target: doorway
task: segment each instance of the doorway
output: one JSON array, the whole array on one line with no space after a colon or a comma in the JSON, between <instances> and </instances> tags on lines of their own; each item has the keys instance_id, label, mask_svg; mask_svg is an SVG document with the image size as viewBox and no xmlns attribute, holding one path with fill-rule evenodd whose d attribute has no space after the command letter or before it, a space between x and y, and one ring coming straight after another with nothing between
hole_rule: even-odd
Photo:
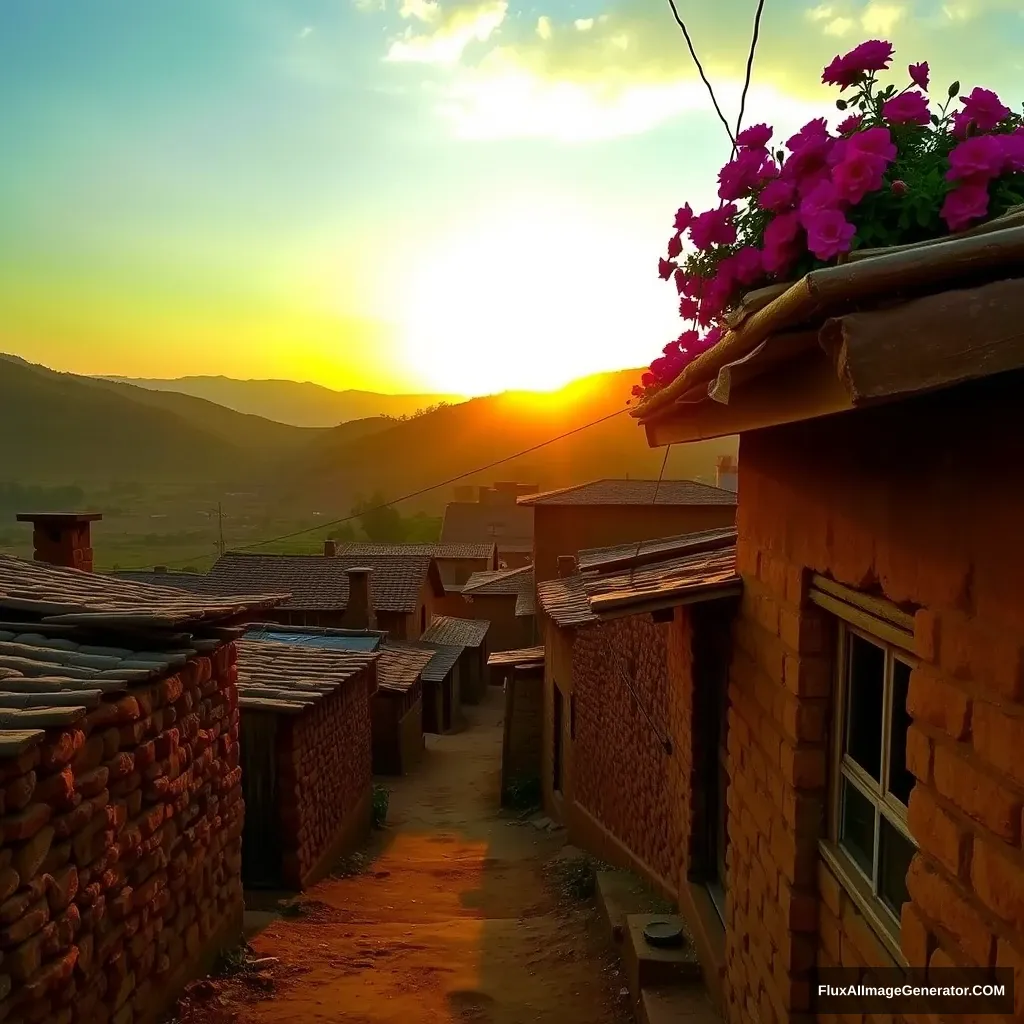
<instances>
[{"instance_id":1,"label":"doorway","mask_svg":"<svg viewBox=\"0 0 1024 1024\"><path fill-rule=\"evenodd\" d=\"M726 855L728 839L726 823L727 808L728 762L727 742L728 736L728 686L723 678L708 699L708 726L706 734L709 739L705 764L707 782L705 836L706 845L705 884L716 910L724 925L725 921Z\"/></svg>"}]
</instances>

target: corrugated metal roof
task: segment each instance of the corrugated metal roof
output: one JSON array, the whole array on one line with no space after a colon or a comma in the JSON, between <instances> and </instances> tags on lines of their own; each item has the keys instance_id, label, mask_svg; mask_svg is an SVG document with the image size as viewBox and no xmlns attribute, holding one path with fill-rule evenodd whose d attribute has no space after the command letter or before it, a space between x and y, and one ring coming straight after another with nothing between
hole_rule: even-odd
<instances>
[{"instance_id":1,"label":"corrugated metal roof","mask_svg":"<svg viewBox=\"0 0 1024 1024\"><path fill-rule=\"evenodd\" d=\"M602 506L638 505L735 505L738 499L734 492L689 480L637 480L604 479L592 482L523 497L517 500L521 506L574 506L579 505Z\"/></svg>"},{"instance_id":2,"label":"corrugated metal roof","mask_svg":"<svg viewBox=\"0 0 1024 1024\"><path fill-rule=\"evenodd\" d=\"M478 647L482 645L491 623L487 620L464 619L450 616L437 616L419 639L433 643L449 644L461 647Z\"/></svg>"},{"instance_id":3,"label":"corrugated metal roof","mask_svg":"<svg viewBox=\"0 0 1024 1024\"><path fill-rule=\"evenodd\" d=\"M434 560L428 555L390 556L360 555L288 555L241 552L228 552L216 562L209 574L210 586L220 592L236 592L240 588L279 588L289 591L292 596L282 607L297 610L344 610L348 605L349 583L345 570L364 566L371 569L370 582L371 602L375 611L410 613L416 610L421 589L426 581L431 580L436 594L442 595L444 591Z\"/></svg>"},{"instance_id":4,"label":"corrugated metal roof","mask_svg":"<svg viewBox=\"0 0 1024 1024\"><path fill-rule=\"evenodd\" d=\"M372 653L378 649L383 638L377 633L356 634L325 631L320 633L301 632L289 630L286 626L279 629L253 629L245 631L245 639L271 641L325 650L329 650Z\"/></svg>"},{"instance_id":5,"label":"corrugated metal roof","mask_svg":"<svg viewBox=\"0 0 1024 1024\"><path fill-rule=\"evenodd\" d=\"M256 610L273 608L287 598L287 591L274 586L225 588L221 596L194 595L169 587L157 587L129 580L0 555L0 607L39 616L43 621L85 624L149 626L163 628L227 620Z\"/></svg>"},{"instance_id":6,"label":"corrugated metal roof","mask_svg":"<svg viewBox=\"0 0 1024 1024\"><path fill-rule=\"evenodd\" d=\"M300 714L353 678L362 674L379 657L376 653L332 650L265 639L255 639L248 635L237 642L239 704L244 709L290 714Z\"/></svg>"}]
</instances>

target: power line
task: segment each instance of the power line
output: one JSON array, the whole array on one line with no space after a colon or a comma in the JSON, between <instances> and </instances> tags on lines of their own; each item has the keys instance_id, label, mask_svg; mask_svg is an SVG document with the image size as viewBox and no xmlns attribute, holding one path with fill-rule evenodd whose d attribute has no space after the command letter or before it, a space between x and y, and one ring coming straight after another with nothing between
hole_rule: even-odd
<instances>
[{"instance_id":1,"label":"power line","mask_svg":"<svg viewBox=\"0 0 1024 1024\"><path fill-rule=\"evenodd\" d=\"M468 477L479 474L539 450L592 427L618 417L629 410L625 407L614 412L564 432L554 437L502 458L474 468L428 486L341 518L238 547L232 550L246 551L306 535L356 520L367 514L385 509L450 485ZM186 565L202 555L163 563L167 566ZM151 567L147 565L130 567L121 571L144 571Z\"/></svg>"},{"instance_id":2,"label":"power line","mask_svg":"<svg viewBox=\"0 0 1024 1024\"><path fill-rule=\"evenodd\" d=\"M733 143L735 149L735 138L739 136L742 126L747 96L752 77L754 59L759 38L760 24L765 0L758 0L753 27L752 35L746 67L744 84L741 95L740 106L736 124L736 128Z\"/></svg>"}]
</instances>

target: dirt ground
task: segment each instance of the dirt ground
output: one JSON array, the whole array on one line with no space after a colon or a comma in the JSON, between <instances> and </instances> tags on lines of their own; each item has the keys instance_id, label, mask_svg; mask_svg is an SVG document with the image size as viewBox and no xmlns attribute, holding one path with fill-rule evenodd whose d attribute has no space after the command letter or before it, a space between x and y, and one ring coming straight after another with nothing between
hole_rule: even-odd
<instances>
[{"instance_id":1,"label":"dirt ground","mask_svg":"<svg viewBox=\"0 0 1024 1024\"><path fill-rule=\"evenodd\" d=\"M258 972L195 986L179 1017L184 1024L310 1024L321 1022L372 1024L619 1024L630 1019L620 992L625 982L593 907L566 899L545 867L564 845L564 834L543 832L498 812L502 703L500 693L491 692L483 706L467 709L468 727L457 735L428 738L424 761L412 776L387 783L392 790L388 828L376 834L359 863L360 874L331 877L305 893L302 915L277 918L250 941L256 957L278 960Z\"/></svg>"}]
</instances>

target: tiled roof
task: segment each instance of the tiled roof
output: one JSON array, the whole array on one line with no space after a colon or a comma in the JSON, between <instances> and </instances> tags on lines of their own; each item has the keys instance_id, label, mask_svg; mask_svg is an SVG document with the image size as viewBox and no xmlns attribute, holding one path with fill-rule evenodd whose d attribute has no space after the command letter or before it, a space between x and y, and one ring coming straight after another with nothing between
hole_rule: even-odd
<instances>
[{"instance_id":1,"label":"tiled roof","mask_svg":"<svg viewBox=\"0 0 1024 1024\"><path fill-rule=\"evenodd\" d=\"M330 650L271 640L251 639L247 637L237 641L239 705L243 708L287 714L299 714L311 707L349 680L363 673L379 657L377 653Z\"/></svg>"},{"instance_id":2,"label":"tiled roof","mask_svg":"<svg viewBox=\"0 0 1024 1024\"><path fill-rule=\"evenodd\" d=\"M396 646L392 644L386 644L382 647L377 667L378 689L405 694L422 678L422 674L435 655L433 650Z\"/></svg>"},{"instance_id":3,"label":"tiled roof","mask_svg":"<svg viewBox=\"0 0 1024 1024\"><path fill-rule=\"evenodd\" d=\"M515 611L516 617L528 617L536 614L536 589L533 574L530 573L529 588L524 588L517 596Z\"/></svg>"},{"instance_id":4,"label":"tiled roof","mask_svg":"<svg viewBox=\"0 0 1024 1024\"><path fill-rule=\"evenodd\" d=\"M464 619L448 616L437 616L431 623L420 639L431 643L450 644L464 648L481 646L490 626L489 620Z\"/></svg>"},{"instance_id":5,"label":"tiled roof","mask_svg":"<svg viewBox=\"0 0 1024 1024\"><path fill-rule=\"evenodd\" d=\"M211 590L207 574L181 571L167 571L115 570L105 574L111 577L154 586L166 587L198 594L205 594L216 593Z\"/></svg>"},{"instance_id":6,"label":"tiled roof","mask_svg":"<svg viewBox=\"0 0 1024 1024\"><path fill-rule=\"evenodd\" d=\"M490 560L494 552L494 544L485 542L418 544L380 544L365 542L342 542L337 544L337 554L342 555L428 555L440 560L457 559L471 559Z\"/></svg>"},{"instance_id":7,"label":"tiled roof","mask_svg":"<svg viewBox=\"0 0 1024 1024\"><path fill-rule=\"evenodd\" d=\"M348 603L348 579L345 569L363 567L371 568L370 583L371 601L375 611L410 613L416 609L421 588L426 580L430 580L436 594L444 594L434 559L428 555L381 556L371 555L286 555L240 552L229 552L218 560L209 573L210 586L218 592L237 591L241 586L280 589L290 592L292 596L282 607L297 610L344 610Z\"/></svg>"},{"instance_id":8,"label":"tiled roof","mask_svg":"<svg viewBox=\"0 0 1024 1024\"><path fill-rule=\"evenodd\" d=\"M651 562L660 561L678 551L692 551L695 545L706 540L710 545L718 545L719 541L735 541L736 533L735 528L724 528L655 539L581 550L578 554L577 561L581 571L603 567L610 567L617 562L632 564L645 561Z\"/></svg>"},{"instance_id":9,"label":"tiled roof","mask_svg":"<svg viewBox=\"0 0 1024 1024\"><path fill-rule=\"evenodd\" d=\"M483 543L495 543L500 551L531 551L533 542L533 513L514 504L502 505L471 502L452 502L446 506L440 539L442 544Z\"/></svg>"},{"instance_id":10,"label":"tiled roof","mask_svg":"<svg viewBox=\"0 0 1024 1024\"><path fill-rule=\"evenodd\" d=\"M737 497L734 492L689 480L662 480L605 479L518 498L519 506L564 506L587 505L595 506L642 505L663 505L674 506L697 505L736 505Z\"/></svg>"},{"instance_id":11,"label":"tiled roof","mask_svg":"<svg viewBox=\"0 0 1024 1024\"><path fill-rule=\"evenodd\" d=\"M673 539L660 553L649 550L633 560L629 557L604 560L604 569L590 569L565 577L542 582L538 586L538 597L544 609L557 624L564 627L581 625L617 614L633 614L655 605L664 607L729 596L739 593L742 583L736 568L735 534L731 531L707 531Z\"/></svg>"},{"instance_id":12,"label":"tiled roof","mask_svg":"<svg viewBox=\"0 0 1024 1024\"><path fill-rule=\"evenodd\" d=\"M514 569L472 573L463 588L463 594L494 596L516 596L523 590L524 580L532 583L533 566L527 566Z\"/></svg>"},{"instance_id":13,"label":"tiled roof","mask_svg":"<svg viewBox=\"0 0 1024 1024\"><path fill-rule=\"evenodd\" d=\"M511 665L516 666L538 664L543 664L545 657L545 649L542 645L530 648L497 652L490 655L487 662L488 667L504 665Z\"/></svg>"},{"instance_id":14,"label":"tiled roof","mask_svg":"<svg viewBox=\"0 0 1024 1024\"><path fill-rule=\"evenodd\" d=\"M106 695L118 696L133 686L144 685L172 673L198 654L209 654L224 642L217 639L191 639L186 645L176 636L177 645L168 650L133 650L121 647L94 645L71 638L85 635L85 630L39 624L4 624L0 628L0 729L34 729L68 725L84 716L88 710L100 704Z\"/></svg>"},{"instance_id":15,"label":"tiled roof","mask_svg":"<svg viewBox=\"0 0 1024 1024\"><path fill-rule=\"evenodd\" d=\"M537 599L544 610L558 625L563 627L576 626L596 621L596 616L591 609L581 575L575 574L568 577L551 579L537 584Z\"/></svg>"},{"instance_id":16,"label":"tiled roof","mask_svg":"<svg viewBox=\"0 0 1024 1024\"><path fill-rule=\"evenodd\" d=\"M123 579L0 555L0 609L29 614L43 621L84 625L123 626L168 628L229 620L259 609L270 609L285 600L287 593L274 586L258 587L238 586L223 590L219 595L192 595L171 587L158 587Z\"/></svg>"},{"instance_id":17,"label":"tiled roof","mask_svg":"<svg viewBox=\"0 0 1024 1024\"><path fill-rule=\"evenodd\" d=\"M424 651L433 655L421 674L421 678L425 681L432 682L441 682L451 671L464 651L465 647L422 641L405 641L389 640L385 647L398 651L407 650Z\"/></svg>"}]
</instances>

